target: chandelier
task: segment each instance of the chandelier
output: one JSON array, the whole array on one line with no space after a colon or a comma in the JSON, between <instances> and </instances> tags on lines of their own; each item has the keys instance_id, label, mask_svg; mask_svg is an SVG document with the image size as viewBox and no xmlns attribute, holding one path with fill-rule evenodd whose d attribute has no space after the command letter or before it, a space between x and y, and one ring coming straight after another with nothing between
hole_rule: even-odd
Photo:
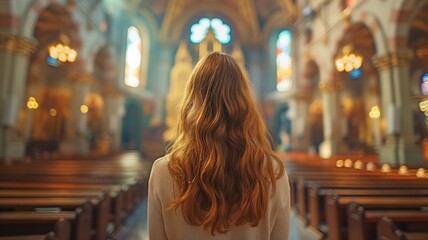
<instances>
[{"instance_id":1,"label":"chandelier","mask_svg":"<svg viewBox=\"0 0 428 240\"><path fill-rule=\"evenodd\" d=\"M344 47L343 46L342 53L337 56L335 60L335 64L336 68L339 72L350 72L357 69L361 68L363 60L363 57L354 52L352 46L348 45Z\"/></svg>"},{"instance_id":2,"label":"chandelier","mask_svg":"<svg viewBox=\"0 0 428 240\"><path fill-rule=\"evenodd\" d=\"M60 42L55 45L51 45L49 48L49 56L53 59L60 62L60 63L73 62L76 60L77 54L76 50L72 49L68 44L69 44L69 40L67 36L61 33L60 38Z\"/></svg>"}]
</instances>

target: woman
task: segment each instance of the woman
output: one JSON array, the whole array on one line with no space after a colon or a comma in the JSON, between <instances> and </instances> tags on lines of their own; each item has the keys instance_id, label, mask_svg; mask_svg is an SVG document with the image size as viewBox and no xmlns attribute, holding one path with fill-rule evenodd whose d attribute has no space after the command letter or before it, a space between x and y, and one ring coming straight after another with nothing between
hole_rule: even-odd
<instances>
[{"instance_id":1,"label":"woman","mask_svg":"<svg viewBox=\"0 0 428 240\"><path fill-rule=\"evenodd\" d=\"M148 223L150 240L165 239L235 239L239 240L264 239L288 239L289 217L289 184L282 162L273 152L266 137L267 131L250 88L249 81L235 60L230 55L214 52L204 58L197 64L188 81L181 103L175 138L171 140L172 144L167 155L155 161L153 165L149 182L148 207Z\"/></svg>"}]
</instances>

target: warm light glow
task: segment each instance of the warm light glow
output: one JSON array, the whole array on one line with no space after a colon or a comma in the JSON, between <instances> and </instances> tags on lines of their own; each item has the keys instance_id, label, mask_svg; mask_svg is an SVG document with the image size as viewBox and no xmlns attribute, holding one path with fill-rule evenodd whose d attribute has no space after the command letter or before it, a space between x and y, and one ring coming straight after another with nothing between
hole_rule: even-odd
<instances>
[{"instance_id":1,"label":"warm light glow","mask_svg":"<svg viewBox=\"0 0 428 240\"><path fill-rule=\"evenodd\" d=\"M142 53L142 44L141 46L142 40L139 31L135 26L131 26L128 30L126 54L125 63L125 71L124 82L126 86L133 87L138 87L140 84L141 67L142 59L141 51Z\"/></svg>"},{"instance_id":2,"label":"warm light glow","mask_svg":"<svg viewBox=\"0 0 428 240\"><path fill-rule=\"evenodd\" d=\"M344 165L344 166L348 168L352 168L353 164L353 161L352 160L348 158L348 159L345 160Z\"/></svg>"},{"instance_id":3,"label":"warm light glow","mask_svg":"<svg viewBox=\"0 0 428 240\"><path fill-rule=\"evenodd\" d=\"M34 97L29 97L28 101L27 102L27 108L32 109L37 109L39 105Z\"/></svg>"},{"instance_id":4,"label":"warm light glow","mask_svg":"<svg viewBox=\"0 0 428 240\"><path fill-rule=\"evenodd\" d=\"M335 60L335 64L336 68L339 72L344 72L342 71L349 72L361 68L363 61L363 60L362 56L352 52L352 47L350 46L344 46L342 50L342 54L338 56Z\"/></svg>"},{"instance_id":5,"label":"warm light glow","mask_svg":"<svg viewBox=\"0 0 428 240\"><path fill-rule=\"evenodd\" d=\"M354 167L356 169L363 169L364 168L364 164L361 160L357 160L356 162L355 160Z\"/></svg>"},{"instance_id":6,"label":"warm light glow","mask_svg":"<svg viewBox=\"0 0 428 240\"><path fill-rule=\"evenodd\" d=\"M391 168L389 164L385 163L383 164L382 164L381 168L381 172L384 173L389 173L391 172Z\"/></svg>"},{"instance_id":7,"label":"warm light glow","mask_svg":"<svg viewBox=\"0 0 428 240\"><path fill-rule=\"evenodd\" d=\"M420 111L424 112L425 116L427 116L428 118L428 100L425 100L420 102L419 101L419 105Z\"/></svg>"},{"instance_id":8,"label":"warm light glow","mask_svg":"<svg viewBox=\"0 0 428 240\"><path fill-rule=\"evenodd\" d=\"M80 110L82 113L87 113L88 111L89 110L87 105L81 105Z\"/></svg>"},{"instance_id":9,"label":"warm light glow","mask_svg":"<svg viewBox=\"0 0 428 240\"><path fill-rule=\"evenodd\" d=\"M49 114L53 117L54 117L58 114L57 113L56 109L51 108L49 111Z\"/></svg>"},{"instance_id":10,"label":"warm light glow","mask_svg":"<svg viewBox=\"0 0 428 240\"><path fill-rule=\"evenodd\" d=\"M51 45L49 48L49 55L52 59L57 60L63 63L67 62L73 62L75 61L77 56L77 52L69 46L68 46L60 43L56 45Z\"/></svg>"},{"instance_id":11,"label":"warm light glow","mask_svg":"<svg viewBox=\"0 0 428 240\"><path fill-rule=\"evenodd\" d=\"M374 106L371 109L370 113L369 111L369 117L372 119L377 119L379 118L381 114L378 106Z\"/></svg>"},{"instance_id":12,"label":"warm light glow","mask_svg":"<svg viewBox=\"0 0 428 240\"><path fill-rule=\"evenodd\" d=\"M403 165L404 166L400 166L399 170L398 168L398 173L401 175L407 175L408 173L408 168L407 167Z\"/></svg>"},{"instance_id":13,"label":"warm light glow","mask_svg":"<svg viewBox=\"0 0 428 240\"><path fill-rule=\"evenodd\" d=\"M376 169L376 165L372 162L368 162L366 165L366 170L369 171L374 171Z\"/></svg>"},{"instance_id":14,"label":"warm light glow","mask_svg":"<svg viewBox=\"0 0 428 240\"><path fill-rule=\"evenodd\" d=\"M416 175L418 178L422 178L427 177L427 176L426 172L424 168L419 168L416 173Z\"/></svg>"},{"instance_id":15,"label":"warm light glow","mask_svg":"<svg viewBox=\"0 0 428 240\"><path fill-rule=\"evenodd\" d=\"M338 168L343 167L344 163L344 161L342 160L337 160L336 165L336 167L340 167Z\"/></svg>"}]
</instances>

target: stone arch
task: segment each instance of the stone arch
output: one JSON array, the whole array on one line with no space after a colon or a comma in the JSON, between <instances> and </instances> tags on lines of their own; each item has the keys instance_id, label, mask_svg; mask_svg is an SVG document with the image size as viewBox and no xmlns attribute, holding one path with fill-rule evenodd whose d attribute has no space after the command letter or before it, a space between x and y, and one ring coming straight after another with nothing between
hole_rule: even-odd
<instances>
[{"instance_id":1,"label":"stone arch","mask_svg":"<svg viewBox=\"0 0 428 240\"><path fill-rule=\"evenodd\" d=\"M105 86L113 86L114 72L115 74L114 68L114 64L113 59L112 52L109 45L108 44L104 44L97 47L93 57L90 61L93 65L93 75Z\"/></svg>"},{"instance_id":2,"label":"stone arch","mask_svg":"<svg viewBox=\"0 0 428 240\"><path fill-rule=\"evenodd\" d=\"M0 15L2 18L1 27L5 29L7 29L7 31L14 32L19 28L20 17L20 13L13 10L18 9L13 6L15 5L17 1L8 0L4 0L2 4L3 9L1 14Z\"/></svg>"},{"instance_id":3,"label":"stone arch","mask_svg":"<svg viewBox=\"0 0 428 240\"><path fill-rule=\"evenodd\" d=\"M318 85L321 79L321 73L318 63L314 60L315 59L309 58L304 65L304 68L302 74L302 79L303 81L299 84L299 88L306 89L311 91L318 90Z\"/></svg>"},{"instance_id":4,"label":"stone arch","mask_svg":"<svg viewBox=\"0 0 428 240\"><path fill-rule=\"evenodd\" d=\"M22 16L25 18L21 19L21 22L19 30L20 35L21 35L28 38L33 38L34 28L35 30L36 24L36 23L40 14L43 10L45 8L50 4L54 3L63 4L65 7L66 1L67 0L35 0L28 5L27 8ZM16 2L18 1L13 1Z\"/></svg>"},{"instance_id":5,"label":"stone arch","mask_svg":"<svg viewBox=\"0 0 428 240\"><path fill-rule=\"evenodd\" d=\"M366 12L363 12L356 17L356 22L360 22L364 23L367 28L371 31L372 35L375 45L376 50L376 54L381 56L389 53L390 51L387 43L387 36L385 31L382 25L379 20L374 14Z\"/></svg>"},{"instance_id":6,"label":"stone arch","mask_svg":"<svg viewBox=\"0 0 428 240\"><path fill-rule=\"evenodd\" d=\"M391 11L391 15L390 19L392 19L394 25L394 29L390 36L391 38L389 44L392 49L407 48L408 39L408 35L411 27L411 22L422 7L428 4L428 0L404 0L398 3L393 11Z\"/></svg>"},{"instance_id":7,"label":"stone arch","mask_svg":"<svg viewBox=\"0 0 428 240\"><path fill-rule=\"evenodd\" d=\"M361 21L351 23L344 31L337 44L335 54L331 61L336 62L336 57L352 53L361 55L363 63L358 72L333 70L334 79L343 82L343 87L340 91L340 111L342 116L343 126L341 136L343 141L349 149L367 152L372 152L374 148L374 142L371 140L374 135L371 125L370 119L367 118L370 107L379 101L380 94L375 87L379 85L378 73L371 60L378 52L378 46L375 37L375 31L378 35L378 38L382 37L380 26L377 20L363 15L360 17ZM386 52L386 45L382 39L379 40L381 48Z\"/></svg>"},{"instance_id":8,"label":"stone arch","mask_svg":"<svg viewBox=\"0 0 428 240\"><path fill-rule=\"evenodd\" d=\"M269 36L273 29L277 27L288 27L289 24L292 19L292 17L283 12L278 12L271 16L267 21L263 27L261 33L261 41L264 42L268 42Z\"/></svg>"}]
</instances>

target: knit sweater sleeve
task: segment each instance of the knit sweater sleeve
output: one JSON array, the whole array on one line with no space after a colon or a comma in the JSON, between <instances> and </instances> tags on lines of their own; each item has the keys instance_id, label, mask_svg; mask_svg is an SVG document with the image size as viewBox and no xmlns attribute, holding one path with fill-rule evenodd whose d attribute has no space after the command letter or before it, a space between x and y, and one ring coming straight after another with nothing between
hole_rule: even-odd
<instances>
[{"instance_id":1,"label":"knit sweater sleeve","mask_svg":"<svg viewBox=\"0 0 428 240\"><path fill-rule=\"evenodd\" d=\"M271 235L271 240L288 240L289 232L290 205L290 190L287 173L285 173L277 182L277 190L276 195L277 193L280 200L281 204L280 210L279 208L272 230Z\"/></svg>"},{"instance_id":2,"label":"knit sweater sleeve","mask_svg":"<svg viewBox=\"0 0 428 240\"><path fill-rule=\"evenodd\" d=\"M159 190L161 186L162 188L160 181L162 177L160 173L160 165L157 160L153 165L150 176L149 180L148 197L148 222L149 240L164 240L168 239L165 230L165 222L164 222L162 206L159 195Z\"/></svg>"}]
</instances>

